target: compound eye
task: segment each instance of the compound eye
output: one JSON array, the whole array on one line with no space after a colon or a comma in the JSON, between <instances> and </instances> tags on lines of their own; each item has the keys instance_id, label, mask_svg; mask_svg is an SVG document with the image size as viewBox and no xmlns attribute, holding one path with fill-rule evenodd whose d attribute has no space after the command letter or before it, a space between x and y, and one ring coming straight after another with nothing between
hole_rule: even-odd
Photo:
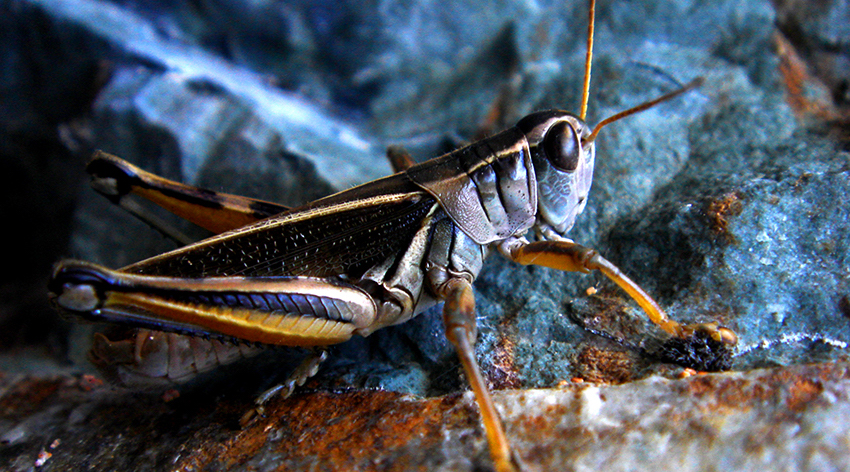
<instances>
[{"instance_id":1,"label":"compound eye","mask_svg":"<svg viewBox=\"0 0 850 472\"><path fill-rule=\"evenodd\" d=\"M543 140L543 148L550 163L560 170L568 172L574 172L578 166L579 158L581 154L581 144L578 136L574 128L568 122L562 121L550 127Z\"/></svg>"}]
</instances>

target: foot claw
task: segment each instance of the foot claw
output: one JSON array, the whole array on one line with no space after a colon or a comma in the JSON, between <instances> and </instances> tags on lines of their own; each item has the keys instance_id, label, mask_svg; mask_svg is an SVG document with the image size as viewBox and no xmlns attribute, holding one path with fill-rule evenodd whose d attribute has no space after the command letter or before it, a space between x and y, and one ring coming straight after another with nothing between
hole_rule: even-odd
<instances>
[{"instance_id":1,"label":"foot claw","mask_svg":"<svg viewBox=\"0 0 850 472\"><path fill-rule=\"evenodd\" d=\"M679 337L685 338L697 335L706 336L719 343L731 347L737 344L738 338L734 331L728 328L721 326L714 321L709 323L699 323L682 326Z\"/></svg>"},{"instance_id":2,"label":"foot claw","mask_svg":"<svg viewBox=\"0 0 850 472\"><path fill-rule=\"evenodd\" d=\"M720 327L713 323L682 326L678 336L671 337L660 346L655 349L651 349L647 354L664 362L672 363L691 368L697 371L710 372L717 372L729 370L732 366L732 347L737 339L733 332L727 328Z\"/></svg>"}]
</instances>

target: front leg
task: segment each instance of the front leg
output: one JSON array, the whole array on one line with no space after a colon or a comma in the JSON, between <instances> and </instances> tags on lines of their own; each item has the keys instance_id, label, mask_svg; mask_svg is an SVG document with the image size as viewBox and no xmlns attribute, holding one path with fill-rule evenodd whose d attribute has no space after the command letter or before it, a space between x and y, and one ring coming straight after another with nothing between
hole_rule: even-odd
<instances>
[{"instance_id":1,"label":"front leg","mask_svg":"<svg viewBox=\"0 0 850 472\"><path fill-rule=\"evenodd\" d=\"M525 265L533 264L562 270L586 273L597 269L614 282L631 296L647 314L651 321L673 336L683 339L698 336L707 336L714 341L731 347L737 343L737 337L733 331L714 323L703 323L688 325L683 325L669 318L662 308L642 288L620 271L617 267L594 250L565 239L561 240L539 241L530 243L521 239L513 239L505 242L500 248L501 252L517 263Z\"/></svg>"}]
</instances>

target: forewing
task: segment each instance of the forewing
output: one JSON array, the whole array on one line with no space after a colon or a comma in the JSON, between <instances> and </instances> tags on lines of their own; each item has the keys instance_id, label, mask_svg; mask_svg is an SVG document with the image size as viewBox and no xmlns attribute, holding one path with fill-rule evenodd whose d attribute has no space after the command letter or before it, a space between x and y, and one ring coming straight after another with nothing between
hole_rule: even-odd
<instances>
[{"instance_id":1,"label":"forewing","mask_svg":"<svg viewBox=\"0 0 850 472\"><path fill-rule=\"evenodd\" d=\"M409 243L425 218L437 205L436 200L424 192L406 192L333 203L329 205L291 211L246 227L219 235L127 267L122 271L139 274L191 278L234 276L253 277L294 276L310 276L314 277L343 276L356 277L369 268L401 250Z\"/></svg>"}]
</instances>

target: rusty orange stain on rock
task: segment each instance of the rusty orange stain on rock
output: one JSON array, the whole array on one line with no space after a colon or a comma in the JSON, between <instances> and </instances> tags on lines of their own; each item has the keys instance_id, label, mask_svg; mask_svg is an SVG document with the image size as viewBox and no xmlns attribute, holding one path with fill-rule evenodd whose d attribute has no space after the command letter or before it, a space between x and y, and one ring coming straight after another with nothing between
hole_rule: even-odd
<instances>
[{"instance_id":1,"label":"rusty orange stain on rock","mask_svg":"<svg viewBox=\"0 0 850 472\"><path fill-rule=\"evenodd\" d=\"M786 90L786 101L798 119L805 121L813 120L826 126L830 134L846 145L850 140L850 108L840 99L842 87L846 88L841 67L834 67L832 63L839 64L843 63L834 59L816 58L825 51L815 52L809 51L808 63L798 52L790 37L780 31L775 31L773 38L779 60L778 69ZM814 67L814 74L810 73L810 67Z\"/></svg>"},{"instance_id":2,"label":"rusty orange stain on rock","mask_svg":"<svg viewBox=\"0 0 850 472\"><path fill-rule=\"evenodd\" d=\"M27 378L15 383L13 386L0 397L0 416L6 418L17 415L24 415L29 412L38 410L42 404L47 403L67 381L57 377L53 378Z\"/></svg>"},{"instance_id":3,"label":"rusty orange stain on rock","mask_svg":"<svg viewBox=\"0 0 850 472\"><path fill-rule=\"evenodd\" d=\"M807 407L809 403L818 399L823 390L823 385L819 382L812 379L798 379L789 386L788 396L786 399L786 404L789 410L796 412L802 411Z\"/></svg>"},{"instance_id":4,"label":"rusty orange stain on rock","mask_svg":"<svg viewBox=\"0 0 850 472\"><path fill-rule=\"evenodd\" d=\"M203 468L211 462L224 462L228 468L241 463L254 456L263 448L272 448L281 459L280 470L286 470L312 458L320 458L322 464L342 470L357 464L367 463L376 451L391 451L401 448L409 448L413 442L426 451L442 441L445 421L476 427L478 420L477 411L462 401L460 394L431 399L420 399L398 393L385 391L355 391L342 393L319 392L300 395L278 402L268 407L264 418L259 418L221 447L185 460L179 468L183 470Z\"/></svg>"},{"instance_id":5,"label":"rusty orange stain on rock","mask_svg":"<svg viewBox=\"0 0 850 472\"><path fill-rule=\"evenodd\" d=\"M494 347L494 353L491 361L488 365L484 366L488 379L492 384L491 388L495 390L514 388L520 388L521 385L515 360L515 342L514 337L502 334Z\"/></svg>"},{"instance_id":6,"label":"rusty orange stain on rock","mask_svg":"<svg viewBox=\"0 0 850 472\"><path fill-rule=\"evenodd\" d=\"M726 238L731 238L731 236L728 232L729 217L739 215L743 210L743 204L739 195L735 192L731 192L709 202L706 213L711 223L711 228L713 232ZM733 242L731 239L727 242Z\"/></svg>"},{"instance_id":7,"label":"rusty orange stain on rock","mask_svg":"<svg viewBox=\"0 0 850 472\"><path fill-rule=\"evenodd\" d=\"M61 440L48 464L59 471L84 465L91 470L262 470L474 470L490 464L477 410L469 393L426 399L386 391L302 392L291 398L272 401L265 416L240 429L238 419L252 404L246 395L211 395L203 390L164 404L159 398L117 393L107 389L85 392L72 377L41 380L22 379L7 383L0 407L23 409L9 412L12 420L28 414L14 440L32 461L45 444ZM589 464L600 457L634 458L658 434L684 449L728 447L747 455L758 449L780 455L792 449L781 432L807 421L820 421L836 404L843 409L849 397L850 363L825 363L690 377L678 380L657 377L617 386L573 384L557 389L494 392L515 452L527 463L542 470L555 470L566 464ZM739 424L752 421L752 448L741 447ZM806 437L814 445L823 438L821 431ZM832 460L846 451L832 449ZM677 447L667 452L675 461Z\"/></svg>"},{"instance_id":8,"label":"rusty orange stain on rock","mask_svg":"<svg viewBox=\"0 0 850 472\"><path fill-rule=\"evenodd\" d=\"M806 408L809 403L818 399L823 391L822 381L836 380L836 370L828 368L836 366L833 364L792 367L774 370L766 370L764 375L756 382L742 378L736 374L690 377L685 379L686 387L690 394L697 397L710 396L715 407L725 407L733 409L743 409L780 396L790 412L799 412ZM839 378L850 378L850 372L846 370L840 372Z\"/></svg>"},{"instance_id":9,"label":"rusty orange stain on rock","mask_svg":"<svg viewBox=\"0 0 850 472\"><path fill-rule=\"evenodd\" d=\"M575 363L574 376L588 382L597 383L603 383L620 384L634 379L636 375L635 370L635 357L632 353L621 350L602 349L591 345L586 345L579 352Z\"/></svg>"}]
</instances>

